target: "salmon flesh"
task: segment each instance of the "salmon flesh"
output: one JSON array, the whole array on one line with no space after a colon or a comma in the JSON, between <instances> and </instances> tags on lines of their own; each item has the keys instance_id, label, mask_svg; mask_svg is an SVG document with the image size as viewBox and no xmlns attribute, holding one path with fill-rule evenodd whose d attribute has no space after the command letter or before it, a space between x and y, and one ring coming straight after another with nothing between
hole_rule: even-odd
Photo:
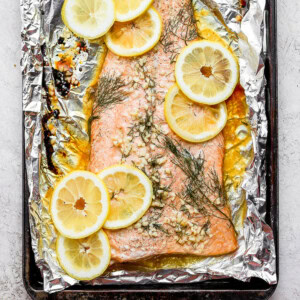
<instances>
[{"instance_id":1,"label":"salmon flesh","mask_svg":"<svg viewBox=\"0 0 300 300\"><path fill-rule=\"evenodd\" d=\"M108 51L99 80L98 97L106 97L106 104L95 106L91 132L91 153L89 170L96 173L109 166L123 163L133 165L144 171L152 181L154 189L154 197L151 207L141 220L127 228L107 232L110 242L113 262L129 262L165 254L189 254L203 256L212 256L225 254L235 251L238 247L234 228L231 222L231 213L222 193L222 172L224 153L224 141L222 133L207 142L199 144L188 143L179 138L169 129L164 116L164 99L168 90L175 82L174 72L176 57L182 48L197 37L191 4L189 0L160 0L153 3L163 19L163 33L160 41L154 49L139 57L128 58L120 57ZM109 102L115 99L115 103Z\"/></svg>"}]
</instances>

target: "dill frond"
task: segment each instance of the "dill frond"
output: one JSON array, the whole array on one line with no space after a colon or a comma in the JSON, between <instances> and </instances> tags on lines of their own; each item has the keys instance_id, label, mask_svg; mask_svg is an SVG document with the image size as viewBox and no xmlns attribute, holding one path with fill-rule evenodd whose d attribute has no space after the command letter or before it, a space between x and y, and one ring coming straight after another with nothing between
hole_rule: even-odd
<instances>
[{"instance_id":1,"label":"dill frond","mask_svg":"<svg viewBox=\"0 0 300 300\"><path fill-rule=\"evenodd\" d=\"M187 3L182 9L180 9L177 15L167 22L164 31L160 40L162 46L165 53L170 53L170 59L171 63L174 63L181 49L177 47L175 43L174 38L178 38L185 42L186 46L189 41L195 40L198 36L196 28L196 18L195 20L192 4L191 2Z\"/></svg>"},{"instance_id":2,"label":"dill frond","mask_svg":"<svg viewBox=\"0 0 300 300\"><path fill-rule=\"evenodd\" d=\"M186 176L185 189L182 194L182 198L186 201L186 204L193 206L198 212L207 217L213 216L219 218L227 220L235 231L234 223L233 225L231 218L224 213L221 208L225 206L226 200L223 187L219 181L216 171L213 169L206 173L205 174L204 166L205 158L200 154L196 157L180 144L167 136L164 136L165 147L173 154L172 162L183 171ZM182 211L186 210L183 206ZM216 200L220 200L217 203Z\"/></svg>"},{"instance_id":3,"label":"dill frond","mask_svg":"<svg viewBox=\"0 0 300 300\"><path fill-rule=\"evenodd\" d=\"M120 103L127 99L127 95L125 91L124 92L124 87L128 85L121 77L113 73L103 75L99 81L98 86L94 95L95 99L93 106L92 113L88 121L88 133L91 138L91 126L93 121L99 118L99 113L104 110L112 106Z\"/></svg>"},{"instance_id":4,"label":"dill frond","mask_svg":"<svg viewBox=\"0 0 300 300\"><path fill-rule=\"evenodd\" d=\"M163 227L163 225L159 223L153 223L153 227L158 230L159 230L167 235L169 235L169 231Z\"/></svg>"},{"instance_id":5,"label":"dill frond","mask_svg":"<svg viewBox=\"0 0 300 300\"><path fill-rule=\"evenodd\" d=\"M100 110L105 109L113 105L123 102L127 98L127 94L122 90L127 84L121 77L114 74L107 74L102 76L99 82L97 90L95 96L95 101L93 109L93 115L97 114Z\"/></svg>"}]
</instances>

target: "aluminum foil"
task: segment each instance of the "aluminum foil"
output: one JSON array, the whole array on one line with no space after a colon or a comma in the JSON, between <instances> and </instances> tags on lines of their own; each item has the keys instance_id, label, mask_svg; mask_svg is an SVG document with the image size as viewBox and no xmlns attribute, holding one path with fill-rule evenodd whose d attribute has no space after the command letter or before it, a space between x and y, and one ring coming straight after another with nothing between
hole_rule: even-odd
<instances>
[{"instance_id":1,"label":"aluminum foil","mask_svg":"<svg viewBox=\"0 0 300 300\"><path fill-rule=\"evenodd\" d=\"M104 58L106 49L101 40L95 41L84 41L76 37L63 25L60 15L63 0L21 0L22 30L23 107L24 113L26 169L30 194L29 205L32 246L36 262L41 271L44 281L44 291L49 292L56 292L78 283L61 269L56 259L55 248L56 233L48 211L49 201L55 181L72 169L85 169L84 157L89 154L89 129L86 120L92 106L94 83ZM240 83L244 89L249 110L249 118L252 140L240 151L244 151L249 163L243 178L239 178L241 184L236 188L228 188L227 192L232 210L232 216L238 232L239 249L234 253L226 256L205 258L183 269L167 269L148 272L118 270L107 274L87 284L174 283L186 283L226 277L232 277L246 282L252 277L261 278L271 284L276 284L276 259L274 240L271 228L265 223L266 183L265 152L266 148L267 128L264 91L265 84L263 59L265 30L264 15L265 0L248 0L241 10L239 0L192 0L195 13L208 12L200 16L204 22L199 22L198 26L207 26L215 31L228 43L239 58L240 70ZM54 84L55 79L60 81L62 74L52 69L63 70L64 66L57 65L57 58L67 52L72 56L72 68L68 71L67 90L60 84ZM49 172L47 144L51 146L53 164ZM247 202L247 209L244 223L241 223L241 210ZM56 113L59 109L59 119Z\"/></svg>"}]
</instances>

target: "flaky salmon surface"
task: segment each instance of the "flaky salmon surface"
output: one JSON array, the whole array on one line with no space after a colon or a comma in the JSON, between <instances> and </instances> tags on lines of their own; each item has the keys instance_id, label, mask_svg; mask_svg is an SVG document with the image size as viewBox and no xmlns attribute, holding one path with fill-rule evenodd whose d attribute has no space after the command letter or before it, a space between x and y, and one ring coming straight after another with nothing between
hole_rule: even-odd
<instances>
[{"instance_id":1,"label":"flaky salmon surface","mask_svg":"<svg viewBox=\"0 0 300 300\"><path fill-rule=\"evenodd\" d=\"M124 163L136 166L145 172L152 181L155 195L151 207L142 219L128 228L107 232L110 241L113 261L121 262L135 261L157 255L170 254L191 254L203 256L221 255L235 251L238 246L228 207L223 197L222 188L222 172L224 153L224 141L222 133L206 143L192 144L181 140L169 129L164 116L164 98L169 88L175 83L174 73L176 54L194 38L193 19L186 14L191 14L189 0L158 0L153 4L162 17L164 25L161 41L154 49L140 57L122 58L108 51L99 80L99 98L104 93L111 95L111 99L116 99L115 103L95 107L91 133L91 153L89 170L96 173L111 165ZM174 23L181 14L184 22ZM112 86L116 86L117 91L112 90Z\"/></svg>"}]
</instances>

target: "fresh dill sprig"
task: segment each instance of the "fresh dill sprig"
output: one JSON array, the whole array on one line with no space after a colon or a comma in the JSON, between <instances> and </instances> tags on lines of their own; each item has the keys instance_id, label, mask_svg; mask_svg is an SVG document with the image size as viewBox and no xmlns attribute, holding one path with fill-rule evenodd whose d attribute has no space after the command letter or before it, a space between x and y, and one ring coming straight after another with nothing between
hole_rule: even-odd
<instances>
[{"instance_id":1,"label":"fresh dill sprig","mask_svg":"<svg viewBox=\"0 0 300 300\"><path fill-rule=\"evenodd\" d=\"M122 90L127 84L121 77L114 74L106 74L101 77L99 82L97 90L95 96L95 101L93 109L93 116L100 111L98 110L105 109L116 104L123 102L126 98L127 94Z\"/></svg>"},{"instance_id":2,"label":"fresh dill sprig","mask_svg":"<svg viewBox=\"0 0 300 300\"><path fill-rule=\"evenodd\" d=\"M227 220L235 231L234 223L233 225L231 218L226 215L221 209L225 204L226 199L223 188L219 181L218 176L215 170L211 170L206 174L204 170L204 157L200 154L196 157L193 155L185 148L177 142L173 141L170 137L164 136L165 147L173 154L172 162L183 171L186 176L186 187L182 195L183 199L185 199L187 204L191 205L200 213L207 217L212 216ZM213 201L210 197L214 197ZM215 215L217 211L218 215Z\"/></svg>"},{"instance_id":3,"label":"fresh dill sprig","mask_svg":"<svg viewBox=\"0 0 300 300\"><path fill-rule=\"evenodd\" d=\"M169 231L163 227L163 225L159 223L152 223L154 228L158 230L159 230L167 235L169 235Z\"/></svg>"},{"instance_id":4,"label":"fresh dill sprig","mask_svg":"<svg viewBox=\"0 0 300 300\"><path fill-rule=\"evenodd\" d=\"M160 41L161 44L165 53L170 53L170 59L171 63L175 62L176 58L179 53L181 49L175 46L174 37L183 40L187 46L188 42L193 40L197 38L198 36L196 28L196 18L195 20L192 4L191 2L187 3L182 9L180 9L178 13L175 17L168 21L166 25Z\"/></svg>"},{"instance_id":5,"label":"fresh dill sprig","mask_svg":"<svg viewBox=\"0 0 300 300\"><path fill-rule=\"evenodd\" d=\"M142 230L143 230L149 234L150 234L151 230L159 230L167 235L169 235L169 233L167 229L160 223L158 221L162 214L162 212L160 211L155 210L153 215L149 216L146 223L142 222L141 225Z\"/></svg>"},{"instance_id":6,"label":"fresh dill sprig","mask_svg":"<svg viewBox=\"0 0 300 300\"><path fill-rule=\"evenodd\" d=\"M189 210L185 204L182 204L180 208L180 211L184 212L189 218L191 215Z\"/></svg>"},{"instance_id":7,"label":"fresh dill sprig","mask_svg":"<svg viewBox=\"0 0 300 300\"><path fill-rule=\"evenodd\" d=\"M122 78L114 73L106 74L101 77L99 81L98 86L94 95L95 99L93 107L91 116L88 120L88 130L89 138L91 135L91 125L94 120L99 119L99 113L105 109L106 109L113 105L118 104L126 100L127 96L126 92L124 91L124 87L128 85Z\"/></svg>"},{"instance_id":8,"label":"fresh dill sprig","mask_svg":"<svg viewBox=\"0 0 300 300\"><path fill-rule=\"evenodd\" d=\"M174 154L174 156L173 163L179 167L185 174L188 177L192 177L197 178L203 170L204 164L204 160L201 155L200 153L198 157L194 157L187 149L183 147L177 142L173 140L169 137L164 135L164 139L165 145L168 150Z\"/></svg>"}]
</instances>

